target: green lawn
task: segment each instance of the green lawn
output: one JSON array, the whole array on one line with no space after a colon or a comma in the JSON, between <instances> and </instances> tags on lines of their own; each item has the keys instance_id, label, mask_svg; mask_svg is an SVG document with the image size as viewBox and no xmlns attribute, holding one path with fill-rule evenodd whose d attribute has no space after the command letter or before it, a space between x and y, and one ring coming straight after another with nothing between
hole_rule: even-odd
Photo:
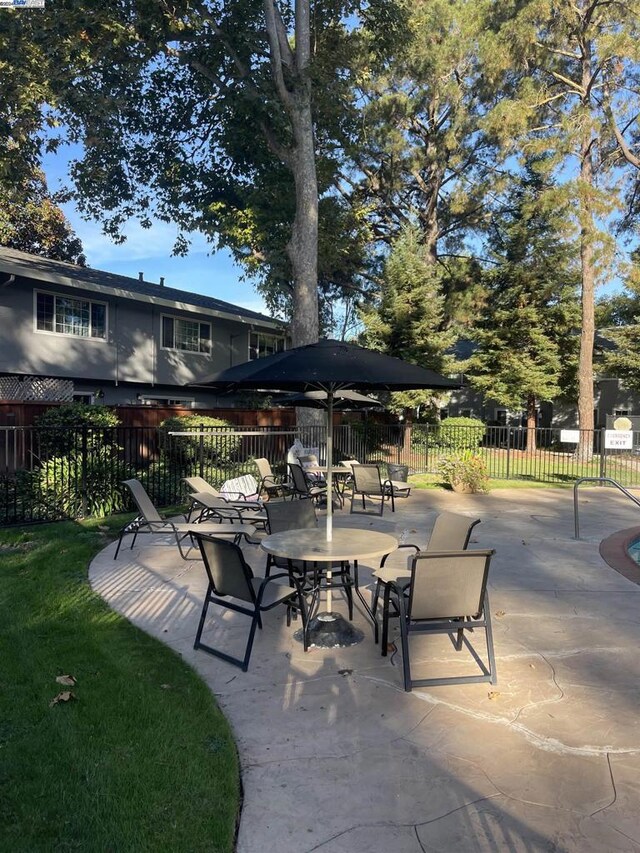
<instances>
[{"instance_id":1,"label":"green lawn","mask_svg":"<svg viewBox=\"0 0 640 853\"><path fill-rule=\"evenodd\" d=\"M90 588L87 578L88 562L122 524L122 518L55 524L0 532L0 849L16 851L197 851L232 851L239 806L239 767L230 727L203 682L178 656L110 610ZM51 705L52 699L64 690L72 690L76 699ZM55 683L60 675L73 675L78 682L72 688Z\"/></svg>"}]
</instances>

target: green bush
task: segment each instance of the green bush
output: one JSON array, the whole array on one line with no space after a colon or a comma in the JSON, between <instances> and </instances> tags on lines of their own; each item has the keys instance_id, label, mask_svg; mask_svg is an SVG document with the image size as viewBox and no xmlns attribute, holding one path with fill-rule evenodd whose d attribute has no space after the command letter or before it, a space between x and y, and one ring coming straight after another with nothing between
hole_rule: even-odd
<instances>
[{"instance_id":1,"label":"green bush","mask_svg":"<svg viewBox=\"0 0 640 853\"><path fill-rule=\"evenodd\" d=\"M93 450L114 442L113 429L121 423L118 417L112 410L104 406L90 405L79 403L72 403L50 408L41 415L34 419L40 458L52 455L64 456L72 452L81 450L82 442L82 433L80 427L87 426L87 447Z\"/></svg>"},{"instance_id":2,"label":"green bush","mask_svg":"<svg viewBox=\"0 0 640 853\"><path fill-rule=\"evenodd\" d=\"M480 420L475 418L459 417L450 417L441 422L437 429L434 442L436 446L454 451L459 451L477 448L481 443L485 434L485 424Z\"/></svg>"},{"instance_id":3,"label":"green bush","mask_svg":"<svg viewBox=\"0 0 640 853\"><path fill-rule=\"evenodd\" d=\"M469 450L463 451L440 458L436 473L443 482L453 488L462 487L472 492L487 492L489 479L486 465L483 458Z\"/></svg>"},{"instance_id":4,"label":"green bush","mask_svg":"<svg viewBox=\"0 0 640 853\"><path fill-rule=\"evenodd\" d=\"M53 456L45 462L40 470L34 473L32 484L32 500L36 506L40 504L47 509L47 514L53 514L66 518L78 518L83 516L83 470L81 453L75 450L64 456ZM130 478L134 473L129 465L119 458L117 448L101 447L91 451L87 457L85 472L86 498L86 515L102 517L125 510L127 506L127 499L120 481Z\"/></svg>"},{"instance_id":5,"label":"green bush","mask_svg":"<svg viewBox=\"0 0 640 853\"><path fill-rule=\"evenodd\" d=\"M216 432L223 432L233 430L233 425L221 419L199 415L167 417L159 426L161 450L165 459L170 460L179 465L201 462L205 465L221 465L228 464L239 450L242 439L240 435L216 437ZM168 432L199 432L204 426L202 442L199 435L187 436L170 436Z\"/></svg>"}]
</instances>

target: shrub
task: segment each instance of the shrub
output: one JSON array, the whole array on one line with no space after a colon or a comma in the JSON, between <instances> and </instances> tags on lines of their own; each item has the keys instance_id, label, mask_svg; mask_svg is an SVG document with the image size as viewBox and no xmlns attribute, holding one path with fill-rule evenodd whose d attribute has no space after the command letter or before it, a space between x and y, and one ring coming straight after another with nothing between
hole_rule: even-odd
<instances>
[{"instance_id":1,"label":"shrub","mask_svg":"<svg viewBox=\"0 0 640 853\"><path fill-rule=\"evenodd\" d=\"M488 472L484 460L478 455L469 450L449 455L441 458L438 465L437 472L443 483L453 487L463 487L472 492L486 492L488 488Z\"/></svg>"},{"instance_id":2,"label":"shrub","mask_svg":"<svg viewBox=\"0 0 640 853\"><path fill-rule=\"evenodd\" d=\"M55 456L46 461L38 472L34 472L33 489L33 503L45 506L48 512L66 518L80 518L83 514L83 473L82 454L75 450L64 456ZM123 492L121 481L133 475L131 467L121 459L113 447L102 447L93 450L87 456L84 474L86 489L86 514L101 517L122 511L127 508L127 499Z\"/></svg>"},{"instance_id":3,"label":"shrub","mask_svg":"<svg viewBox=\"0 0 640 853\"><path fill-rule=\"evenodd\" d=\"M444 448L457 451L478 448L485 434L485 424L480 420L475 418L459 417L449 417L440 423L435 436L435 445Z\"/></svg>"},{"instance_id":4,"label":"shrub","mask_svg":"<svg viewBox=\"0 0 640 853\"><path fill-rule=\"evenodd\" d=\"M48 409L34 420L41 456L45 457L49 455L64 456L73 451L81 451L82 433L80 427L87 426L88 448L93 449L113 443L113 428L121 424L118 416L107 407L77 403L71 403Z\"/></svg>"},{"instance_id":5,"label":"shrub","mask_svg":"<svg viewBox=\"0 0 640 853\"><path fill-rule=\"evenodd\" d=\"M202 461L204 465L229 463L237 452L241 443L241 435L235 435L216 437L216 432L223 432L233 430L233 425L221 419L199 415L167 417L159 426L162 452L165 457L180 465L185 465ZM202 443L200 435L186 436L169 436L169 432L200 432L200 427L204 427Z\"/></svg>"}]
</instances>

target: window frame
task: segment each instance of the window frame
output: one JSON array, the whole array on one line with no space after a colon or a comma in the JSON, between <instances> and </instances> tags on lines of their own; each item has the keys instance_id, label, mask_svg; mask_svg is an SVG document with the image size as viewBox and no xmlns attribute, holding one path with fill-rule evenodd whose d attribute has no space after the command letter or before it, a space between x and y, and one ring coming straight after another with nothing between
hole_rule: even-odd
<instances>
[{"instance_id":1,"label":"window frame","mask_svg":"<svg viewBox=\"0 0 640 853\"><path fill-rule=\"evenodd\" d=\"M213 351L213 323L209 320L201 320L197 318L192 319L172 314L163 313L160 315L159 344L162 351L193 355L199 356L210 357ZM187 323L196 323L201 327L206 324L209 327L208 350L204 351L179 348L175 346L176 336L176 321ZM164 324L167 319L172 321L173 325L173 341L174 345L170 347L165 346L164 341ZM200 328L198 340L203 340L200 336L201 330Z\"/></svg>"},{"instance_id":2,"label":"window frame","mask_svg":"<svg viewBox=\"0 0 640 853\"><path fill-rule=\"evenodd\" d=\"M109 326L109 303L105 301L74 295L63 294L34 287L33 296L33 330L35 334L50 335L76 340L89 341L108 344ZM68 299L80 302L86 302L89 307L89 336L79 335L68 332L60 332L55 329L56 321L56 299ZM54 328L50 330L38 328L38 295L53 297L53 322ZM91 335L93 310L93 305L101 305L104 309L104 337Z\"/></svg>"},{"instance_id":3,"label":"window frame","mask_svg":"<svg viewBox=\"0 0 640 853\"><path fill-rule=\"evenodd\" d=\"M274 351L274 353L269 353L268 355L277 354L275 353L286 351L286 335L252 329L249 331L248 340L248 361L254 361L268 356L259 356L261 355L252 356L252 338L254 335L260 337L270 338L278 341L282 341L282 348Z\"/></svg>"}]
</instances>

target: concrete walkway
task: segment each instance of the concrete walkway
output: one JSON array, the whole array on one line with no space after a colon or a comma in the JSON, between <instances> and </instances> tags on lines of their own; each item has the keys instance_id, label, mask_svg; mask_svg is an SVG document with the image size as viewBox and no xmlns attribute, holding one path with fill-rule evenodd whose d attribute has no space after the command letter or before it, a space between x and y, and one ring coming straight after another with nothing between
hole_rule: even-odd
<instances>
[{"instance_id":1,"label":"concrete walkway","mask_svg":"<svg viewBox=\"0 0 640 853\"><path fill-rule=\"evenodd\" d=\"M363 644L345 649L303 651L280 614L267 613L247 674L192 648L206 583L199 560L181 561L175 546L153 545L151 536L139 537L135 551L125 548L114 563L112 544L94 560L89 574L93 587L116 610L182 655L211 687L234 729L240 754L245 797L238 839L238 853L326 853L454 851L640 851L640 587L613 571L598 555L599 540L617 531L640 523L638 508L609 489L584 490L581 502L581 542L573 541L572 493L568 490L500 490L484 496L463 496L437 491L416 492L381 519L337 513L337 523L394 532L409 542L426 543L436 512L446 509L481 517L470 547L497 549L489 579L499 683L403 691L400 653L382 659L361 612L354 619L366 634ZM462 666L445 636L416 639L412 659L419 663L417 674L445 667L448 674ZM203 639L237 649L248 625L242 616L214 614ZM246 548L248 560L260 574L266 559L258 547Z\"/></svg>"}]
</instances>

